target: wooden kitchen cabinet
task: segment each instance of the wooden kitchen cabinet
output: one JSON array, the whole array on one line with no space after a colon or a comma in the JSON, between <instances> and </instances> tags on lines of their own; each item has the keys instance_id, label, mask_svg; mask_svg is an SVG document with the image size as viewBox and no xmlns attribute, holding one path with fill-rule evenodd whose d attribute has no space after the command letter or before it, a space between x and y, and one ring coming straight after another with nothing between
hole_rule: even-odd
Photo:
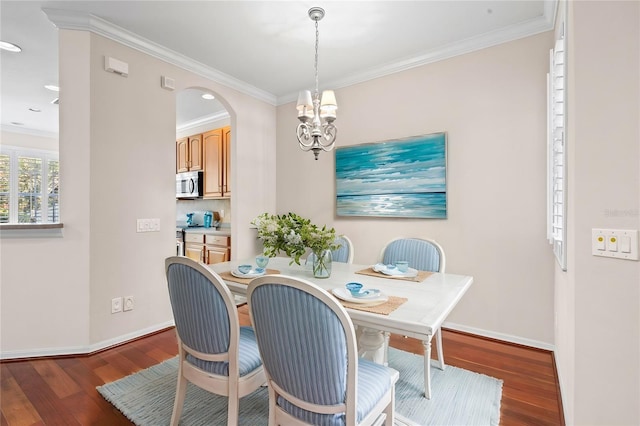
<instances>
[{"instance_id":1,"label":"wooden kitchen cabinet","mask_svg":"<svg viewBox=\"0 0 640 426\"><path fill-rule=\"evenodd\" d=\"M176 141L176 172L178 173L190 171L199 171L203 170L203 163L202 134L198 134L180 139Z\"/></svg>"},{"instance_id":2,"label":"wooden kitchen cabinet","mask_svg":"<svg viewBox=\"0 0 640 426\"><path fill-rule=\"evenodd\" d=\"M231 244L231 240L230 236L224 236L190 232L185 233L185 256L202 263L209 264L224 262L230 260Z\"/></svg>"},{"instance_id":3,"label":"wooden kitchen cabinet","mask_svg":"<svg viewBox=\"0 0 640 426\"><path fill-rule=\"evenodd\" d=\"M205 250L206 252L207 264L212 264L224 262L229 260L229 249L215 248L216 247L211 248L207 247Z\"/></svg>"},{"instance_id":4,"label":"wooden kitchen cabinet","mask_svg":"<svg viewBox=\"0 0 640 426\"><path fill-rule=\"evenodd\" d=\"M201 243L200 245L194 244L185 244L185 256L189 258L198 262L202 262L203 256L203 247L204 247Z\"/></svg>"},{"instance_id":5,"label":"wooden kitchen cabinet","mask_svg":"<svg viewBox=\"0 0 640 426\"><path fill-rule=\"evenodd\" d=\"M207 264L211 264L229 261L230 257L231 245L229 236L209 235L205 235L205 259Z\"/></svg>"},{"instance_id":6,"label":"wooden kitchen cabinet","mask_svg":"<svg viewBox=\"0 0 640 426\"><path fill-rule=\"evenodd\" d=\"M230 188L231 146L231 131L230 127L224 127L207 132L203 134L203 142L204 184L203 186L204 198L216 198L229 197L231 193Z\"/></svg>"},{"instance_id":7,"label":"wooden kitchen cabinet","mask_svg":"<svg viewBox=\"0 0 640 426\"><path fill-rule=\"evenodd\" d=\"M201 233L185 233L184 239L185 241L185 256L199 262L203 262L204 258L204 249L205 235Z\"/></svg>"}]
</instances>

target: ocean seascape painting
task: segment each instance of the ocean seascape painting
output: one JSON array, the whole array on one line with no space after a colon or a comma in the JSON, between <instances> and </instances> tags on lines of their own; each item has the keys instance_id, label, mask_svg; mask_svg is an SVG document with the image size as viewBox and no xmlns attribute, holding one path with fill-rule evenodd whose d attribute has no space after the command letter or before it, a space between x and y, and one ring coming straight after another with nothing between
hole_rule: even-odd
<instances>
[{"instance_id":1,"label":"ocean seascape painting","mask_svg":"<svg viewBox=\"0 0 640 426\"><path fill-rule=\"evenodd\" d=\"M446 167L446 132L375 143L341 147L336 149L336 188L337 200L336 207L338 216L364 216L430 218L445 219L447 214Z\"/></svg>"}]
</instances>

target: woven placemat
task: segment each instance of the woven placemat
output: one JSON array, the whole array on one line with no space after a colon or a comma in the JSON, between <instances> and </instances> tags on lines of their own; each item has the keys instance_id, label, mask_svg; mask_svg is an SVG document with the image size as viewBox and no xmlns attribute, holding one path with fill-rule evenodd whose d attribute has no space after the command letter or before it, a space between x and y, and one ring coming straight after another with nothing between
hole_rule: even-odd
<instances>
[{"instance_id":1,"label":"woven placemat","mask_svg":"<svg viewBox=\"0 0 640 426\"><path fill-rule=\"evenodd\" d=\"M233 275L232 275L230 271L226 271L218 274L226 281L232 281L237 283L246 284L248 285L253 279L258 277L246 278L240 278ZM279 274L280 272L281 271L275 269L267 269L264 275Z\"/></svg>"},{"instance_id":2,"label":"woven placemat","mask_svg":"<svg viewBox=\"0 0 640 426\"><path fill-rule=\"evenodd\" d=\"M350 309L354 309L363 311L385 315L388 315L394 311L408 300L407 298L398 297L394 296L389 296L388 301L383 303L379 305L371 306L367 306L362 304L352 303L341 300L340 301L343 306Z\"/></svg>"},{"instance_id":3,"label":"woven placemat","mask_svg":"<svg viewBox=\"0 0 640 426\"><path fill-rule=\"evenodd\" d=\"M416 282L422 282L428 277L433 274L433 272L427 271L418 271L417 277L409 277L393 276L384 274L380 272L376 272L371 266L362 270L354 272L357 274L367 275L384 278L404 280Z\"/></svg>"}]
</instances>

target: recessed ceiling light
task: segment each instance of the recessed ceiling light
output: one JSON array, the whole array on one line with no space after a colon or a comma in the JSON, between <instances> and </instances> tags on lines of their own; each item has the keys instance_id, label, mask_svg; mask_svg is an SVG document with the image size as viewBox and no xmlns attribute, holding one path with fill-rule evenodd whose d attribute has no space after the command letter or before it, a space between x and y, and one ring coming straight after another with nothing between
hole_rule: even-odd
<instances>
[{"instance_id":1,"label":"recessed ceiling light","mask_svg":"<svg viewBox=\"0 0 640 426\"><path fill-rule=\"evenodd\" d=\"M41 112L41 110L36 108L29 108L29 111L34 112Z\"/></svg>"},{"instance_id":2,"label":"recessed ceiling light","mask_svg":"<svg viewBox=\"0 0 640 426\"><path fill-rule=\"evenodd\" d=\"M24 125L24 123L18 122L11 122L12 125L20 126Z\"/></svg>"},{"instance_id":3,"label":"recessed ceiling light","mask_svg":"<svg viewBox=\"0 0 640 426\"><path fill-rule=\"evenodd\" d=\"M215 99L215 96L209 93L206 93L202 95L202 98L207 100L211 100Z\"/></svg>"},{"instance_id":4,"label":"recessed ceiling light","mask_svg":"<svg viewBox=\"0 0 640 426\"><path fill-rule=\"evenodd\" d=\"M44 87L49 90L53 91L58 92L60 91L59 87L55 85L45 85Z\"/></svg>"},{"instance_id":5,"label":"recessed ceiling light","mask_svg":"<svg viewBox=\"0 0 640 426\"><path fill-rule=\"evenodd\" d=\"M0 49L15 53L21 52L22 50L20 47L12 43L4 41L0 41Z\"/></svg>"}]
</instances>

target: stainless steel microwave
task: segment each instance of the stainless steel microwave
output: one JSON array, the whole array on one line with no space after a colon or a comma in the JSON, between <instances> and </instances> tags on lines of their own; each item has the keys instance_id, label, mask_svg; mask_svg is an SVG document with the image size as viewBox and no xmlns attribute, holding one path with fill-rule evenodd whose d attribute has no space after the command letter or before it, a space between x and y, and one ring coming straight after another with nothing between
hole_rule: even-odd
<instances>
[{"instance_id":1,"label":"stainless steel microwave","mask_svg":"<svg viewBox=\"0 0 640 426\"><path fill-rule=\"evenodd\" d=\"M176 198L185 199L191 199L203 197L203 172L199 171L195 172L188 172L178 173L176 176Z\"/></svg>"}]
</instances>

